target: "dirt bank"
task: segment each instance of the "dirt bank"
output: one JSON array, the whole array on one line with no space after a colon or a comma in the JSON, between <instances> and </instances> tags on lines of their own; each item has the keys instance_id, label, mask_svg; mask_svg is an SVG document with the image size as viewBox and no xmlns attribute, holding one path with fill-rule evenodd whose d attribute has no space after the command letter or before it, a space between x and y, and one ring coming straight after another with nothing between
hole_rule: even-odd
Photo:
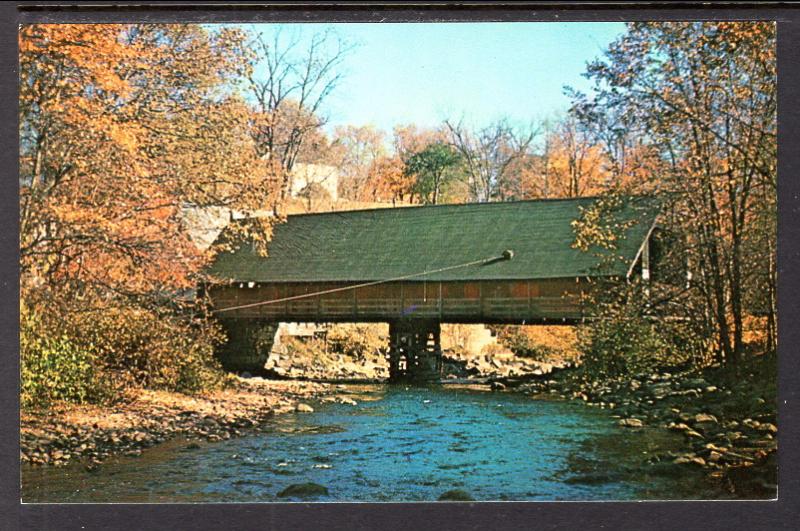
<instances>
[{"instance_id":1,"label":"dirt bank","mask_svg":"<svg viewBox=\"0 0 800 531\"><path fill-rule=\"evenodd\" d=\"M257 378L243 379L237 378L232 388L196 396L148 390L135 391L125 400L113 406L69 405L57 405L47 411L21 412L20 457L22 462L37 465L64 465L73 460L79 460L91 468L114 454L136 455L146 448L176 437L184 437L217 441L240 435L276 414L292 411L313 411L313 407L306 403L318 400L352 402L344 386L300 381L276 381Z\"/></svg>"}]
</instances>

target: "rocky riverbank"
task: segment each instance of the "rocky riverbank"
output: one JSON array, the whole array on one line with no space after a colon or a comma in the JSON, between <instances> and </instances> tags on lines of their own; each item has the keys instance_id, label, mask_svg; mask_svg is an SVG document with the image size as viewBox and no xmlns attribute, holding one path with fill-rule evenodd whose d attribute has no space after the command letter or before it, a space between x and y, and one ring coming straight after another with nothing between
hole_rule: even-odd
<instances>
[{"instance_id":1,"label":"rocky riverbank","mask_svg":"<svg viewBox=\"0 0 800 531\"><path fill-rule=\"evenodd\" d=\"M777 496L777 433L774 361L764 360L733 372L726 369L662 372L634 378L592 379L579 369L544 368L549 372L541 375L542 367L521 367L487 358L468 368L462 361L458 366L473 378L490 381L492 390L520 392L538 399L576 400L590 406L609 410L624 429L663 428L683 435L685 451L665 451L647 458L654 466L697 467L738 498L769 498ZM114 406L64 405L37 412L21 412L21 462L33 465L63 465L78 460L90 470L112 455L138 455L145 448L176 438L218 441L245 434L274 415L290 411L311 412L315 401L355 404L348 386L297 380L269 380L237 377L230 388L198 396L141 390ZM359 371L348 371L345 376L361 375Z\"/></svg>"},{"instance_id":2,"label":"rocky riverbank","mask_svg":"<svg viewBox=\"0 0 800 531\"><path fill-rule=\"evenodd\" d=\"M306 403L318 400L353 403L343 386L299 381L276 381L257 378L237 378L230 388L195 397L174 393L143 390L132 392L130 397L113 406L69 405L57 405L46 411L25 411L21 412L20 459L24 464L61 466L73 461L80 461L90 469L114 454L139 455L143 449L177 437L213 441L219 441L243 434L276 414L292 411L304 412L313 411L313 407Z\"/></svg>"},{"instance_id":3,"label":"rocky riverbank","mask_svg":"<svg viewBox=\"0 0 800 531\"><path fill-rule=\"evenodd\" d=\"M777 447L776 398L774 394L775 376L768 369L764 375L757 369L738 376L724 369L651 374L645 377L597 380L587 377L579 371L558 371L552 375L521 382L512 380L493 383L493 389L500 390L506 387L539 398L556 398L581 401L590 406L611 410L621 426L630 429L657 427L682 433L686 450L680 453L670 452L650 458L652 463L668 462L689 467L702 467L712 481L722 482L724 487L736 497L764 498L777 496Z\"/></svg>"}]
</instances>

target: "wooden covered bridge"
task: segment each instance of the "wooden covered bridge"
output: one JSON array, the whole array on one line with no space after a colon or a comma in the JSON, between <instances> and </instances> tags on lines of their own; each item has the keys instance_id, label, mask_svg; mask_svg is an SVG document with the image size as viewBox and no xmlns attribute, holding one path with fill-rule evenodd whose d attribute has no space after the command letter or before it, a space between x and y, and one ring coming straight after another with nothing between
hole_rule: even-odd
<instances>
[{"instance_id":1,"label":"wooden covered bridge","mask_svg":"<svg viewBox=\"0 0 800 531\"><path fill-rule=\"evenodd\" d=\"M229 343L220 360L232 370L258 370L265 363L276 322L388 322L390 326L390 374L393 379L436 379L442 361L439 345L439 323L572 324L586 319L590 313L582 298L590 279L601 276L625 279L637 274L648 275L649 242L658 208L652 198L629 198L614 217L630 223L615 252L617 260L601 265L597 254L576 249L573 222L595 199L588 198L412 207L294 215L276 227L265 258L249 242L239 242L231 251L218 253L210 271L219 282L205 287L214 314L220 319L229 334Z\"/></svg>"}]
</instances>

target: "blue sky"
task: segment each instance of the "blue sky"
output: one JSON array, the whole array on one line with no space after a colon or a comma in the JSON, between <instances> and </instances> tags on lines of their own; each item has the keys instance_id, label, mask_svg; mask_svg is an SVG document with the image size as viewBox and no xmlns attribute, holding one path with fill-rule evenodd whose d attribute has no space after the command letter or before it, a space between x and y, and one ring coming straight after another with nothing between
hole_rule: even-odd
<instances>
[{"instance_id":1,"label":"blue sky","mask_svg":"<svg viewBox=\"0 0 800 531\"><path fill-rule=\"evenodd\" d=\"M448 116L457 119L463 116L467 123L479 126L504 116L519 124L553 116L568 109L569 101L562 91L565 84L580 89L589 87L589 82L581 76L587 62L600 55L617 36L626 30L623 23L361 23L325 24L285 25L306 37L331 25L344 40L357 45L344 62L345 78L327 101L326 112L330 118L329 128L346 124L361 125L372 124L389 132L396 124L415 123L421 126L435 126ZM259 25L254 28L268 33L271 25Z\"/></svg>"}]
</instances>

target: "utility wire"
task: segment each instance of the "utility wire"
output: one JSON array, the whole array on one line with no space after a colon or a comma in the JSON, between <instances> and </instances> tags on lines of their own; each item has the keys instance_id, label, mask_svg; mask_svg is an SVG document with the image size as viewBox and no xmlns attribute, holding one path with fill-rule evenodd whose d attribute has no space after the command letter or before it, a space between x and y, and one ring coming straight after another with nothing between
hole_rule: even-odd
<instances>
[{"instance_id":1,"label":"utility wire","mask_svg":"<svg viewBox=\"0 0 800 531\"><path fill-rule=\"evenodd\" d=\"M243 309L284 302L355 289L418 277L476 265L481 265L491 263L502 260L507 260L513 257L513 251L506 251L501 255L445 267L391 278L358 284L298 295L282 298L211 310L211 313L219 313L241 309Z\"/></svg>"}]
</instances>

